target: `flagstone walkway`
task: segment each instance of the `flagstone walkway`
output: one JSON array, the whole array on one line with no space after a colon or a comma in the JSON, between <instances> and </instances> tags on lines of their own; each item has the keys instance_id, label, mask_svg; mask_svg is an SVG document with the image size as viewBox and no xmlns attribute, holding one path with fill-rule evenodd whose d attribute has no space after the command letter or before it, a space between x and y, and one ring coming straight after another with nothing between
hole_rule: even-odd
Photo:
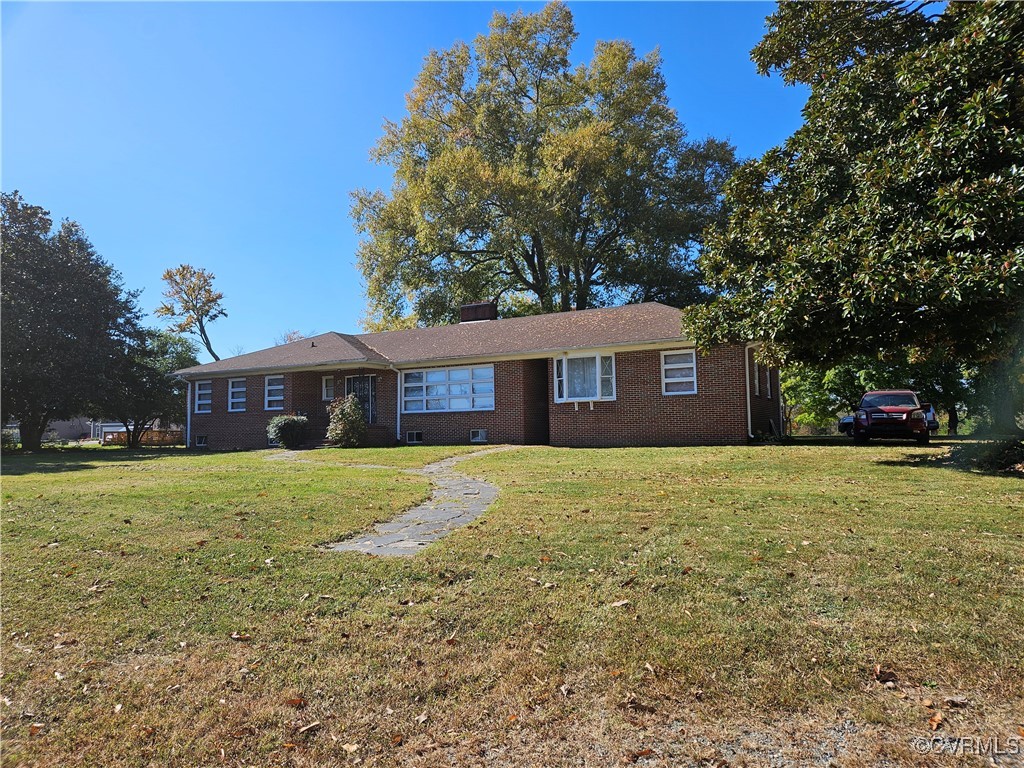
<instances>
[{"instance_id":1,"label":"flagstone walkway","mask_svg":"<svg viewBox=\"0 0 1024 768\"><path fill-rule=\"evenodd\" d=\"M340 542L324 546L334 551L354 551L381 556L411 556L430 544L469 523L485 512L498 496L499 490L497 486L455 471L455 466L463 461L492 453L510 450L515 446L499 446L441 460L419 469L402 469L398 471L427 477L434 487L430 499L385 523L378 524L372 532L361 533ZM365 464L352 466L369 469L395 469L391 467Z\"/></svg>"}]
</instances>

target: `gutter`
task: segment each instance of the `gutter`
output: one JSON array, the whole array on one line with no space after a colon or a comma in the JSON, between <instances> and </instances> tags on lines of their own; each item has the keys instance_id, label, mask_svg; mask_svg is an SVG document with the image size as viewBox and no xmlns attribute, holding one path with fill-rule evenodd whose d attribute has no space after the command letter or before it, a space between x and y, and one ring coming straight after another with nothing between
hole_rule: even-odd
<instances>
[{"instance_id":1,"label":"gutter","mask_svg":"<svg viewBox=\"0 0 1024 768\"><path fill-rule=\"evenodd\" d=\"M186 415L186 449L191 448L191 425L192 403L192 392L191 381L186 380L187 390Z\"/></svg>"},{"instance_id":2,"label":"gutter","mask_svg":"<svg viewBox=\"0 0 1024 768\"><path fill-rule=\"evenodd\" d=\"M396 373L396 440L401 442L401 425L402 403L402 374L393 364L389 364L388 368L392 371Z\"/></svg>"},{"instance_id":3,"label":"gutter","mask_svg":"<svg viewBox=\"0 0 1024 768\"><path fill-rule=\"evenodd\" d=\"M754 436L752 429L751 392L750 369L750 351L757 346L757 342L749 342L744 346L745 378L746 400L747 430L748 439L753 440Z\"/></svg>"}]
</instances>

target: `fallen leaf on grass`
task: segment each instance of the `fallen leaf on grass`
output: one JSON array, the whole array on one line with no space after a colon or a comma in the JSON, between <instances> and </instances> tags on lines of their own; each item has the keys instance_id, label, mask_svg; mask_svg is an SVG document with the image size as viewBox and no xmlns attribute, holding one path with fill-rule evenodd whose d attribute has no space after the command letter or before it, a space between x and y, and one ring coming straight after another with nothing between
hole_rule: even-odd
<instances>
[{"instance_id":1,"label":"fallen leaf on grass","mask_svg":"<svg viewBox=\"0 0 1024 768\"><path fill-rule=\"evenodd\" d=\"M298 709L304 708L306 705L306 700L301 697L294 697L286 700L287 704Z\"/></svg>"},{"instance_id":2,"label":"fallen leaf on grass","mask_svg":"<svg viewBox=\"0 0 1024 768\"><path fill-rule=\"evenodd\" d=\"M652 705L645 704L635 697L631 697L625 701L618 704L618 708L630 711L641 712L650 714L655 712L655 707Z\"/></svg>"},{"instance_id":3,"label":"fallen leaf on grass","mask_svg":"<svg viewBox=\"0 0 1024 768\"><path fill-rule=\"evenodd\" d=\"M613 608L622 607L627 605L631 602L628 600L623 600L611 603L608 606Z\"/></svg>"},{"instance_id":4,"label":"fallen leaf on grass","mask_svg":"<svg viewBox=\"0 0 1024 768\"><path fill-rule=\"evenodd\" d=\"M296 733L299 735L303 735L314 731L322 727L322 723L319 721L314 721L309 724L298 729Z\"/></svg>"},{"instance_id":5,"label":"fallen leaf on grass","mask_svg":"<svg viewBox=\"0 0 1024 768\"><path fill-rule=\"evenodd\" d=\"M427 712L423 711L422 713L415 718L415 721L420 724L424 723L428 718Z\"/></svg>"},{"instance_id":6,"label":"fallen leaf on grass","mask_svg":"<svg viewBox=\"0 0 1024 768\"><path fill-rule=\"evenodd\" d=\"M935 731L939 729L944 719L943 715L941 711L936 711L928 721L931 730Z\"/></svg>"},{"instance_id":7,"label":"fallen leaf on grass","mask_svg":"<svg viewBox=\"0 0 1024 768\"><path fill-rule=\"evenodd\" d=\"M957 696L953 697L948 697L943 700L946 706L953 708L963 708L967 707L969 703L967 698L962 696Z\"/></svg>"},{"instance_id":8,"label":"fallen leaf on grass","mask_svg":"<svg viewBox=\"0 0 1024 768\"><path fill-rule=\"evenodd\" d=\"M896 674L893 670L887 670L876 664L874 670L874 676L875 680L881 683L893 682L894 683L898 681L898 678Z\"/></svg>"},{"instance_id":9,"label":"fallen leaf on grass","mask_svg":"<svg viewBox=\"0 0 1024 768\"><path fill-rule=\"evenodd\" d=\"M232 632L230 636L231 639L240 642L246 642L251 640L252 638L250 634L239 633L237 632Z\"/></svg>"},{"instance_id":10,"label":"fallen leaf on grass","mask_svg":"<svg viewBox=\"0 0 1024 768\"><path fill-rule=\"evenodd\" d=\"M348 754L352 754L360 749L360 745L353 743L349 743L347 744L343 744L342 747Z\"/></svg>"},{"instance_id":11,"label":"fallen leaf on grass","mask_svg":"<svg viewBox=\"0 0 1024 768\"><path fill-rule=\"evenodd\" d=\"M32 723L29 727L29 736L35 736L42 732L45 727L43 723Z\"/></svg>"},{"instance_id":12,"label":"fallen leaf on grass","mask_svg":"<svg viewBox=\"0 0 1024 768\"><path fill-rule=\"evenodd\" d=\"M395 733L391 737L390 742L392 746L396 747L401 746L404 742L404 738L402 734Z\"/></svg>"}]
</instances>

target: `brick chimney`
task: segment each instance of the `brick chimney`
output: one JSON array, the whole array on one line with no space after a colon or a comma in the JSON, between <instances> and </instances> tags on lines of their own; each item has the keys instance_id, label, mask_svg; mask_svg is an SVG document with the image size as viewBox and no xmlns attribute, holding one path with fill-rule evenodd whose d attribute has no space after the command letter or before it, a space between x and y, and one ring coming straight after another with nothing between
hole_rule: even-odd
<instances>
[{"instance_id":1,"label":"brick chimney","mask_svg":"<svg viewBox=\"0 0 1024 768\"><path fill-rule=\"evenodd\" d=\"M497 306L495 302L482 302L478 303L466 304L461 306L460 315L460 323L466 323L493 320L497 320Z\"/></svg>"}]
</instances>

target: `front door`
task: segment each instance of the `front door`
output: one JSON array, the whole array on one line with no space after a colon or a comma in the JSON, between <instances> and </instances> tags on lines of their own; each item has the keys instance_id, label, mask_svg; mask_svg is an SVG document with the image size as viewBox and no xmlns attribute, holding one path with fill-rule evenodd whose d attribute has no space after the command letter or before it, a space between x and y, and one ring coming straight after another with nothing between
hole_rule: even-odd
<instances>
[{"instance_id":1,"label":"front door","mask_svg":"<svg viewBox=\"0 0 1024 768\"><path fill-rule=\"evenodd\" d=\"M364 417L369 425L376 422L376 375L357 375L355 376L347 376L345 380L345 395L355 394L360 404Z\"/></svg>"}]
</instances>

